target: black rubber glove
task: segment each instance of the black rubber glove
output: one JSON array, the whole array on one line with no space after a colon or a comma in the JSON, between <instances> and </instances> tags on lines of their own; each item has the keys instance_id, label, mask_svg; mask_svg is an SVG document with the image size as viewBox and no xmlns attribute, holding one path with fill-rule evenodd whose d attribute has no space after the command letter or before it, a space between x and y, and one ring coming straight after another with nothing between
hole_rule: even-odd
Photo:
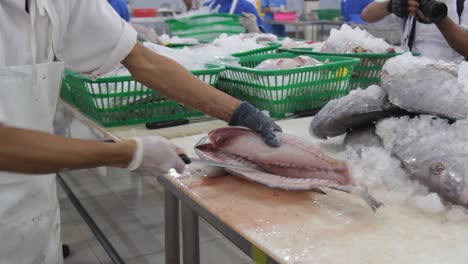
<instances>
[{"instance_id":1,"label":"black rubber glove","mask_svg":"<svg viewBox=\"0 0 468 264\"><path fill-rule=\"evenodd\" d=\"M392 13L401 18L407 18L409 14L409 10L408 7L409 7L408 0L390 0L387 5L387 11L390 13Z\"/></svg>"},{"instance_id":2,"label":"black rubber glove","mask_svg":"<svg viewBox=\"0 0 468 264\"><path fill-rule=\"evenodd\" d=\"M229 126L243 126L258 132L261 134L266 144L273 147L280 147L280 141L275 135L274 131L282 132L281 128L276 124L268 117L256 108L247 102L242 102L232 115L229 122Z\"/></svg>"}]
</instances>

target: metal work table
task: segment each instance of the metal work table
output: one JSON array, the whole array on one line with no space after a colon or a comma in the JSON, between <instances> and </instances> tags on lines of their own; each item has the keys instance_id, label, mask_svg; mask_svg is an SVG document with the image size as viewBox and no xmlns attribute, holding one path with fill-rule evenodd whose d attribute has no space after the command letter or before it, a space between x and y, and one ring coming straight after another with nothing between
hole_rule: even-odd
<instances>
[{"instance_id":1,"label":"metal work table","mask_svg":"<svg viewBox=\"0 0 468 264\"><path fill-rule=\"evenodd\" d=\"M198 221L200 216L230 240L257 263L332 263L336 264L363 263L399 264L408 263L440 263L463 264L468 258L468 223L447 221L445 214L429 214L416 211L405 203L386 204L374 214L359 197L327 189L327 196L311 192L290 192L274 189L229 175L221 171L216 177L203 166L191 164L183 176L173 172L158 179L165 190L165 228L166 264L181 264L180 253L181 248L183 264L198 264L200 260ZM82 115L72 107L62 103L69 114L92 127L94 133L120 140L143 133L161 133L161 131L143 131L136 126L128 129L123 127L109 129L100 127ZM332 156L341 144L335 140L325 142L313 139L307 134L311 117L278 121L284 132L313 140ZM170 140L187 151L188 156L194 155L193 146L208 131L217 127L225 126L226 123L210 121L198 126L199 132L185 137L175 137ZM370 189L371 193L378 199L385 201L388 191L381 189ZM179 219L181 219L182 242L180 240ZM188 130L186 126L181 126L176 130Z\"/></svg>"},{"instance_id":2,"label":"metal work table","mask_svg":"<svg viewBox=\"0 0 468 264\"><path fill-rule=\"evenodd\" d=\"M265 25L266 24L277 25L290 25L295 27L295 38L300 38L299 33L299 27L312 26L319 26L320 28L320 32L321 32L319 41L323 41L323 35L324 27L327 26L340 26L344 23L343 21L333 20L309 20L311 21L306 20L286 21L268 20L264 20Z\"/></svg>"}]
</instances>

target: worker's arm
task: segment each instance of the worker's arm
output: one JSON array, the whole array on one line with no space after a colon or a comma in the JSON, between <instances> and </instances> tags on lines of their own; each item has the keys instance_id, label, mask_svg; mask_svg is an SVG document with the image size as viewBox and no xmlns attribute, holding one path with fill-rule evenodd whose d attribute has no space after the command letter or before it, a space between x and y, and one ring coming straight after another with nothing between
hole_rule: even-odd
<instances>
[{"instance_id":1,"label":"worker's arm","mask_svg":"<svg viewBox=\"0 0 468 264\"><path fill-rule=\"evenodd\" d=\"M193 8L193 4L192 0L184 0L184 4L186 5L187 11L189 11Z\"/></svg>"},{"instance_id":2,"label":"worker's arm","mask_svg":"<svg viewBox=\"0 0 468 264\"><path fill-rule=\"evenodd\" d=\"M453 49L466 58L468 58L468 31L456 24L453 20L448 17L446 17L436 24L438 28L445 38L452 49ZM419 15L422 15L422 13L418 12Z\"/></svg>"},{"instance_id":3,"label":"worker's arm","mask_svg":"<svg viewBox=\"0 0 468 264\"><path fill-rule=\"evenodd\" d=\"M122 62L127 68L135 79L140 82L164 95L184 104L200 110L212 116L225 121L229 121L232 114L240 104L240 101L208 85L197 78L180 65L172 60L151 51L140 44L136 44L134 48L128 56Z\"/></svg>"},{"instance_id":4,"label":"worker's arm","mask_svg":"<svg viewBox=\"0 0 468 264\"><path fill-rule=\"evenodd\" d=\"M387 7L388 3L387 1L383 2L374 2L369 4L361 13L361 19L366 22L369 23L377 22L381 20L391 13L388 12L388 11Z\"/></svg>"},{"instance_id":5,"label":"worker's arm","mask_svg":"<svg viewBox=\"0 0 468 264\"><path fill-rule=\"evenodd\" d=\"M247 102L242 102L204 83L194 76L180 65L172 60L151 51L140 44L136 44L132 51L122 62L131 73L134 79L168 97L184 104L190 106L219 119L229 122L229 126L241 126L249 128L260 133L268 145L277 147L281 144L273 131L281 131L280 127L274 123L271 119Z\"/></svg>"},{"instance_id":6,"label":"worker's arm","mask_svg":"<svg viewBox=\"0 0 468 264\"><path fill-rule=\"evenodd\" d=\"M4 126L0 126L0 171L10 171L24 173L42 174L58 172L69 169L79 169L99 167L100 166L127 167L132 159L136 149L136 145L135 141L126 141L119 143L104 143L84 140L70 139L35 131Z\"/></svg>"}]
</instances>

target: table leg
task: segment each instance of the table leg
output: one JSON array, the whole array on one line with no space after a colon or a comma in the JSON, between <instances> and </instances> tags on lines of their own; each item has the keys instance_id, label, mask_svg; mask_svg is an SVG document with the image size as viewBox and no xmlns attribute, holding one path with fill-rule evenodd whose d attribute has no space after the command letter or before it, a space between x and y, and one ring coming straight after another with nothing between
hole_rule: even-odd
<instances>
[{"instance_id":1,"label":"table leg","mask_svg":"<svg viewBox=\"0 0 468 264\"><path fill-rule=\"evenodd\" d=\"M183 254L183 264L199 264L200 262L199 234L199 220L198 216L191 208L186 205L182 203L182 232Z\"/></svg>"},{"instance_id":2,"label":"table leg","mask_svg":"<svg viewBox=\"0 0 468 264\"><path fill-rule=\"evenodd\" d=\"M169 190L165 190L165 227L165 256L166 264L180 264L180 254L179 250L180 246L179 237L180 239L179 226L179 208L178 206L179 202L177 198Z\"/></svg>"},{"instance_id":3,"label":"table leg","mask_svg":"<svg viewBox=\"0 0 468 264\"><path fill-rule=\"evenodd\" d=\"M295 38L298 39L299 39L299 28L296 24L295 29Z\"/></svg>"}]
</instances>

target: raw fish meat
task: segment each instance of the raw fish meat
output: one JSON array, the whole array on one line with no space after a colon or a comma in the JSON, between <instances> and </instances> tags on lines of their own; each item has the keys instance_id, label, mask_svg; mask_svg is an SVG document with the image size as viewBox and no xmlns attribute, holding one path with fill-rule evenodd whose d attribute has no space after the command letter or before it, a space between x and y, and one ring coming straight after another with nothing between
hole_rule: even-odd
<instances>
[{"instance_id":1,"label":"raw fish meat","mask_svg":"<svg viewBox=\"0 0 468 264\"><path fill-rule=\"evenodd\" d=\"M276 70L289 69L307 66L322 65L322 62L319 61L311 57L307 56L299 56L295 58L268 59L264 61L255 67L256 69L263 70Z\"/></svg>"},{"instance_id":2,"label":"raw fish meat","mask_svg":"<svg viewBox=\"0 0 468 264\"><path fill-rule=\"evenodd\" d=\"M317 147L306 140L290 135L280 133L276 134L282 142L281 148L273 148L266 145L260 135L251 130L238 127L219 128L212 131L196 145L195 150L200 159L212 160L235 165L243 165L256 170L231 169L225 169L229 173L275 188L290 190L316 190L320 188L329 188L346 192L359 194L374 211L382 205L368 193L365 187L356 185L352 177L346 162L330 157Z\"/></svg>"}]
</instances>

